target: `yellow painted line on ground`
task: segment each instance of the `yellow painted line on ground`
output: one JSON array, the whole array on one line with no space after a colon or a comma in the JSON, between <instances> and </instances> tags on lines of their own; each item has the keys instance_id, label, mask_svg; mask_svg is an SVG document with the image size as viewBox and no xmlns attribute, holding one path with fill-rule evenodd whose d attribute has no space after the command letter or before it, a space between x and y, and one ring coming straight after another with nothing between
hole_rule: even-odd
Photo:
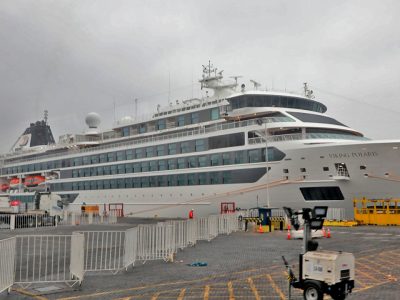
<instances>
[{"instance_id":1,"label":"yellow painted line on ground","mask_svg":"<svg viewBox=\"0 0 400 300\"><path fill-rule=\"evenodd\" d=\"M182 300L185 292L186 290L187 289L183 289L179 295L178 300Z\"/></svg>"},{"instance_id":2,"label":"yellow painted line on ground","mask_svg":"<svg viewBox=\"0 0 400 300\"><path fill-rule=\"evenodd\" d=\"M221 277L225 277L229 275L236 275L241 274L258 271L269 269L281 268L281 266L277 265L278 266L274 266L249 270L231 273L229 273L218 275L207 277L200 279L189 281L184 281L168 283L162 283L153 285L137 287L133 288L118 290L109 291L92 294L76 296L64 298L60 298L56 300L65 300L82 298L87 297L91 297L108 294L129 291L140 290L149 288L172 285L185 284L199 282L217 278ZM259 275L262 276L264 275Z\"/></svg>"},{"instance_id":3,"label":"yellow painted line on ground","mask_svg":"<svg viewBox=\"0 0 400 300\"><path fill-rule=\"evenodd\" d=\"M11 290L18 292L22 294L28 295L33 297L37 299L45 300L49 300L41 296L37 295L34 294L27 291L15 288L11 288Z\"/></svg>"},{"instance_id":4,"label":"yellow painted line on ground","mask_svg":"<svg viewBox=\"0 0 400 300\"><path fill-rule=\"evenodd\" d=\"M391 265L400 266L400 265L396 264L395 263L391 261L387 261L387 260L381 258L380 255L386 256L387 257L393 259L393 257L388 256L382 253L381 253L375 257L381 260L390 264Z\"/></svg>"},{"instance_id":5,"label":"yellow painted line on ground","mask_svg":"<svg viewBox=\"0 0 400 300\"><path fill-rule=\"evenodd\" d=\"M363 286L364 288L368 288L368 286L367 286L363 283L357 279L355 277L355 281L359 284Z\"/></svg>"},{"instance_id":6,"label":"yellow painted line on ground","mask_svg":"<svg viewBox=\"0 0 400 300\"><path fill-rule=\"evenodd\" d=\"M156 300L160 294L162 292L157 292L157 294L156 292L152 298L152 300Z\"/></svg>"},{"instance_id":7,"label":"yellow painted line on ground","mask_svg":"<svg viewBox=\"0 0 400 300\"><path fill-rule=\"evenodd\" d=\"M374 281L381 282L380 280L373 277L357 269L355 269L355 271L364 275L365 276L370 278L374 280Z\"/></svg>"},{"instance_id":8,"label":"yellow painted line on ground","mask_svg":"<svg viewBox=\"0 0 400 300\"><path fill-rule=\"evenodd\" d=\"M251 279L249 276L248 281L252 289L255 296L256 300L261 300L261 299L258 294L258 292L253 282L252 277Z\"/></svg>"},{"instance_id":9,"label":"yellow painted line on ground","mask_svg":"<svg viewBox=\"0 0 400 300\"><path fill-rule=\"evenodd\" d=\"M279 288L275 283L271 276L268 274L267 273L267 278L268 278L271 284L271 285L274 289L280 296L283 300L287 299L286 298L282 292ZM285 271L284 273L286 273Z\"/></svg>"},{"instance_id":10,"label":"yellow painted line on ground","mask_svg":"<svg viewBox=\"0 0 400 300\"><path fill-rule=\"evenodd\" d=\"M204 295L204 300L208 300L209 298L209 294L210 286L208 285L206 285Z\"/></svg>"},{"instance_id":11,"label":"yellow painted line on ground","mask_svg":"<svg viewBox=\"0 0 400 300\"><path fill-rule=\"evenodd\" d=\"M365 258L360 258L360 259L368 261L370 263L372 263L380 266L387 269L392 269L388 267L377 263L373 261L369 260Z\"/></svg>"},{"instance_id":12,"label":"yellow painted line on ground","mask_svg":"<svg viewBox=\"0 0 400 300\"><path fill-rule=\"evenodd\" d=\"M366 265L359 262L356 263L360 265L361 265L376 272L381 274L385 276L388 275L376 269Z\"/></svg>"},{"instance_id":13,"label":"yellow painted line on ground","mask_svg":"<svg viewBox=\"0 0 400 300\"><path fill-rule=\"evenodd\" d=\"M230 296L230 300L234 300L233 291L232 282L229 282L228 284L228 288Z\"/></svg>"}]
</instances>

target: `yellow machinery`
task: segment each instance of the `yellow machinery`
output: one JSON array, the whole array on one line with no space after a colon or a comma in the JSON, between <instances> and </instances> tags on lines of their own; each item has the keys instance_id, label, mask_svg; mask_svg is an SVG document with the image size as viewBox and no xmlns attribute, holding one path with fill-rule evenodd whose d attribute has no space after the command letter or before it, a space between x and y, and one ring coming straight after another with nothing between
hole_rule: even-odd
<instances>
[{"instance_id":1,"label":"yellow machinery","mask_svg":"<svg viewBox=\"0 0 400 300\"><path fill-rule=\"evenodd\" d=\"M377 200L368 200L364 196L362 200L358 200L354 197L354 209L355 219L358 220L361 224L380 225L400 225L400 200L387 199ZM362 204L362 208L357 207L359 203Z\"/></svg>"}]
</instances>

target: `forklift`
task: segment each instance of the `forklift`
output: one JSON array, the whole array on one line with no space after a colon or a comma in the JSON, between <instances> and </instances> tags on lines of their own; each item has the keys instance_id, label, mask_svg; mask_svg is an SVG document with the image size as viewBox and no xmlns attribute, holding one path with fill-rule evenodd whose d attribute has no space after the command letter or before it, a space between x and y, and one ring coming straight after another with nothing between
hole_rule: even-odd
<instances>
[{"instance_id":1,"label":"forklift","mask_svg":"<svg viewBox=\"0 0 400 300\"><path fill-rule=\"evenodd\" d=\"M344 300L352 291L354 287L355 269L355 259L353 254L340 251L333 251L321 250L317 251L318 247L318 242L312 240L311 230L321 230L327 214L328 206L317 206L312 209L307 207L294 213L290 207L283 207L287 216L295 230L298 230L300 226L298 216L301 215L304 221L303 228L303 253L299 255L299 278L296 277L292 268L283 255L282 257L288 273L288 299L291 300L291 287L303 290L303 295L305 300L322 300L325 294L330 295L333 300Z\"/></svg>"}]
</instances>

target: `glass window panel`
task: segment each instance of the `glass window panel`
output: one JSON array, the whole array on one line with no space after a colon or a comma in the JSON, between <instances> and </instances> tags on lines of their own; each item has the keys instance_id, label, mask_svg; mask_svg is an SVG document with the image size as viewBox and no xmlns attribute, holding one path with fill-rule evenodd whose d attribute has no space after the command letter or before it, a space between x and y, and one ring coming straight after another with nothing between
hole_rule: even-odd
<instances>
[{"instance_id":1,"label":"glass window panel","mask_svg":"<svg viewBox=\"0 0 400 300\"><path fill-rule=\"evenodd\" d=\"M254 163L259 162L258 151L259 150L249 150L248 154L249 156L249 161L250 163Z\"/></svg>"},{"instance_id":2,"label":"glass window panel","mask_svg":"<svg viewBox=\"0 0 400 300\"><path fill-rule=\"evenodd\" d=\"M155 187L156 185L156 177L149 177L149 187Z\"/></svg>"},{"instance_id":3,"label":"glass window panel","mask_svg":"<svg viewBox=\"0 0 400 300\"><path fill-rule=\"evenodd\" d=\"M136 149L135 152L136 159L138 159L142 158L142 149Z\"/></svg>"},{"instance_id":4,"label":"glass window panel","mask_svg":"<svg viewBox=\"0 0 400 300\"><path fill-rule=\"evenodd\" d=\"M147 162L142 162L140 168L142 173L143 172L147 172L148 171Z\"/></svg>"},{"instance_id":5,"label":"glass window panel","mask_svg":"<svg viewBox=\"0 0 400 300\"><path fill-rule=\"evenodd\" d=\"M96 188L96 181L91 181L90 184L90 188L91 190L95 190Z\"/></svg>"},{"instance_id":6,"label":"glass window panel","mask_svg":"<svg viewBox=\"0 0 400 300\"><path fill-rule=\"evenodd\" d=\"M119 161L122 161L123 159L123 152L122 151L118 151L117 154L117 159L115 160Z\"/></svg>"},{"instance_id":7,"label":"glass window panel","mask_svg":"<svg viewBox=\"0 0 400 300\"><path fill-rule=\"evenodd\" d=\"M195 145L195 150L196 152L203 151L204 151L204 140L196 140Z\"/></svg>"},{"instance_id":8,"label":"glass window panel","mask_svg":"<svg viewBox=\"0 0 400 300\"><path fill-rule=\"evenodd\" d=\"M164 145L160 146L157 146L157 156L163 156L164 154Z\"/></svg>"},{"instance_id":9,"label":"glass window panel","mask_svg":"<svg viewBox=\"0 0 400 300\"><path fill-rule=\"evenodd\" d=\"M116 170L117 166L116 165L112 165L111 167L110 165L110 174L112 175L116 174Z\"/></svg>"},{"instance_id":10,"label":"glass window panel","mask_svg":"<svg viewBox=\"0 0 400 300\"><path fill-rule=\"evenodd\" d=\"M160 186L165 186L165 176L158 176L158 186L162 187Z\"/></svg>"},{"instance_id":11,"label":"glass window panel","mask_svg":"<svg viewBox=\"0 0 400 300\"><path fill-rule=\"evenodd\" d=\"M168 170L172 170L175 169L175 159L168 159Z\"/></svg>"},{"instance_id":12,"label":"glass window panel","mask_svg":"<svg viewBox=\"0 0 400 300\"><path fill-rule=\"evenodd\" d=\"M117 182L117 188L125 188L124 181L124 179L118 179Z\"/></svg>"},{"instance_id":13,"label":"glass window panel","mask_svg":"<svg viewBox=\"0 0 400 300\"><path fill-rule=\"evenodd\" d=\"M168 154L171 155L176 154L176 144L169 144L168 146L169 150L168 148Z\"/></svg>"},{"instance_id":14,"label":"glass window panel","mask_svg":"<svg viewBox=\"0 0 400 300\"><path fill-rule=\"evenodd\" d=\"M125 173L125 167L122 163L121 165L118 165L117 168L117 172L118 174L122 174Z\"/></svg>"},{"instance_id":15,"label":"glass window panel","mask_svg":"<svg viewBox=\"0 0 400 300\"><path fill-rule=\"evenodd\" d=\"M82 160L82 165L88 165L88 157L83 157Z\"/></svg>"},{"instance_id":16,"label":"glass window panel","mask_svg":"<svg viewBox=\"0 0 400 300\"><path fill-rule=\"evenodd\" d=\"M97 180L99 181L96 181L96 184L97 188L96 189L98 190L103 189L103 182L101 180Z\"/></svg>"},{"instance_id":17,"label":"glass window panel","mask_svg":"<svg viewBox=\"0 0 400 300\"><path fill-rule=\"evenodd\" d=\"M219 182L219 173L217 172L211 172L210 175L210 183L213 184L218 184Z\"/></svg>"},{"instance_id":18,"label":"glass window panel","mask_svg":"<svg viewBox=\"0 0 400 300\"><path fill-rule=\"evenodd\" d=\"M219 159L220 155L218 154L212 154L211 157L211 166L218 166L219 164Z\"/></svg>"},{"instance_id":19,"label":"glass window panel","mask_svg":"<svg viewBox=\"0 0 400 300\"><path fill-rule=\"evenodd\" d=\"M214 108L212 109L211 110L211 120L215 120L219 119L219 110L218 108Z\"/></svg>"},{"instance_id":20,"label":"glass window panel","mask_svg":"<svg viewBox=\"0 0 400 300\"><path fill-rule=\"evenodd\" d=\"M147 177L142 177L141 180L141 187L147 187L148 185L147 181Z\"/></svg>"},{"instance_id":21,"label":"glass window panel","mask_svg":"<svg viewBox=\"0 0 400 300\"><path fill-rule=\"evenodd\" d=\"M103 169L103 175L109 175L110 174L109 171L109 166L104 166Z\"/></svg>"},{"instance_id":22,"label":"glass window panel","mask_svg":"<svg viewBox=\"0 0 400 300\"><path fill-rule=\"evenodd\" d=\"M105 154L100 154L99 157L99 163L105 163Z\"/></svg>"},{"instance_id":23,"label":"glass window panel","mask_svg":"<svg viewBox=\"0 0 400 300\"><path fill-rule=\"evenodd\" d=\"M125 178L124 180L124 184L125 188L130 188L131 186L131 180L129 178Z\"/></svg>"},{"instance_id":24,"label":"glass window panel","mask_svg":"<svg viewBox=\"0 0 400 300\"><path fill-rule=\"evenodd\" d=\"M89 173L89 168L85 168L84 171L84 177L89 177L90 176Z\"/></svg>"},{"instance_id":25,"label":"glass window panel","mask_svg":"<svg viewBox=\"0 0 400 300\"><path fill-rule=\"evenodd\" d=\"M91 158L91 164L96 164L97 162L97 155L92 155Z\"/></svg>"},{"instance_id":26,"label":"glass window panel","mask_svg":"<svg viewBox=\"0 0 400 300\"><path fill-rule=\"evenodd\" d=\"M160 171L165 170L165 161L164 160L160 160L159 162L158 160L158 170Z\"/></svg>"},{"instance_id":27,"label":"glass window panel","mask_svg":"<svg viewBox=\"0 0 400 300\"><path fill-rule=\"evenodd\" d=\"M188 157L188 168L195 168L196 166L196 157Z\"/></svg>"},{"instance_id":28,"label":"glass window panel","mask_svg":"<svg viewBox=\"0 0 400 300\"><path fill-rule=\"evenodd\" d=\"M232 158L233 154L231 153L223 153L223 165L228 165L232 164Z\"/></svg>"},{"instance_id":29,"label":"glass window panel","mask_svg":"<svg viewBox=\"0 0 400 300\"><path fill-rule=\"evenodd\" d=\"M107 153L107 161L109 162L113 162L114 160L114 153Z\"/></svg>"},{"instance_id":30,"label":"glass window panel","mask_svg":"<svg viewBox=\"0 0 400 300\"><path fill-rule=\"evenodd\" d=\"M74 178L78 177L78 170L74 169L73 171L72 169L72 178Z\"/></svg>"},{"instance_id":31,"label":"glass window panel","mask_svg":"<svg viewBox=\"0 0 400 300\"><path fill-rule=\"evenodd\" d=\"M150 161L149 164L149 171L156 171L157 169L157 161Z\"/></svg>"},{"instance_id":32,"label":"glass window panel","mask_svg":"<svg viewBox=\"0 0 400 300\"><path fill-rule=\"evenodd\" d=\"M191 116L191 124L194 124L198 123L198 113L196 112L197 113L192 113Z\"/></svg>"},{"instance_id":33,"label":"glass window panel","mask_svg":"<svg viewBox=\"0 0 400 300\"><path fill-rule=\"evenodd\" d=\"M224 171L223 174L223 183L226 184L232 183L231 176L231 171Z\"/></svg>"},{"instance_id":34,"label":"glass window panel","mask_svg":"<svg viewBox=\"0 0 400 300\"><path fill-rule=\"evenodd\" d=\"M153 147L147 147L146 150L146 157L153 157Z\"/></svg>"},{"instance_id":35,"label":"glass window panel","mask_svg":"<svg viewBox=\"0 0 400 300\"><path fill-rule=\"evenodd\" d=\"M195 174L189 174L187 175L188 177L188 185L195 185L196 183L195 178Z\"/></svg>"},{"instance_id":36,"label":"glass window panel","mask_svg":"<svg viewBox=\"0 0 400 300\"><path fill-rule=\"evenodd\" d=\"M168 186L175 186L175 175L169 175L167 176L168 178Z\"/></svg>"},{"instance_id":37,"label":"glass window panel","mask_svg":"<svg viewBox=\"0 0 400 300\"><path fill-rule=\"evenodd\" d=\"M206 167L207 162L206 161L206 156L200 156L199 159L199 167Z\"/></svg>"},{"instance_id":38,"label":"glass window panel","mask_svg":"<svg viewBox=\"0 0 400 300\"><path fill-rule=\"evenodd\" d=\"M139 188L140 186L139 182L139 178L133 178L132 181L132 187L135 188Z\"/></svg>"},{"instance_id":39,"label":"glass window panel","mask_svg":"<svg viewBox=\"0 0 400 300\"><path fill-rule=\"evenodd\" d=\"M178 116L178 126L184 126L185 124L185 117L183 116Z\"/></svg>"},{"instance_id":40,"label":"glass window panel","mask_svg":"<svg viewBox=\"0 0 400 300\"><path fill-rule=\"evenodd\" d=\"M181 174L177 176L177 180L178 186L182 186L185 185L185 175L183 174Z\"/></svg>"},{"instance_id":41,"label":"glass window panel","mask_svg":"<svg viewBox=\"0 0 400 300\"><path fill-rule=\"evenodd\" d=\"M235 153L235 163L238 164L244 163L244 151L239 151Z\"/></svg>"},{"instance_id":42,"label":"glass window panel","mask_svg":"<svg viewBox=\"0 0 400 300\"><path fill-rule=\"evenodd\" d=\"M101 167L97 167L97 176L99 176L103 175L103 168Z\"/></svg>"},{"instance_id":43,"label":"glass window panel","mask_svg":"<svg viewBox=\"0 0 400 300\"><path fill-rule=\"evenodd\" d=\"M74 158L73 166L74 165L75 166L79 166L80 165L79 160L79 158Z\"/></svg>"},{"instance_id":44,"label":"glass window panel","mask_svg":"<svg viewBox=\"0 0 400 300\"><path fill-rule=\"evenodd\" d=\"M111 179L110 182L110 187L108 188L112 189L115 189L116 187L116 180L115 179Z\"/></svg>"},{"instance_id":45,"label":"glass window panel","mask_svg":"<svg viewBox=\"0 0 400 300\"><path fill-rule=\"evenodd\" d=\"M133 163L133 172L136 173L140 172L140 167L139 163Z\"/></svg>"},{"instance_id":46,"label":"glass window panel","mask_svg":"<svg viewBox=\"0 0 400 300\"><path fill-rule=\"evenodd\" d=\"M189 142L182 142L181 145L181 153L189 153Z\"/></svg>"},{"instance_id":47,"label":"glass window panel","mask_svg":"<svg viewBox=\"0 0 400 300\"><path fill-rule=\"evenodd\" d=\"M130 160L133 159L133 150L127 150L126 153L126 160Z\"/></svg>"}]
</instances>

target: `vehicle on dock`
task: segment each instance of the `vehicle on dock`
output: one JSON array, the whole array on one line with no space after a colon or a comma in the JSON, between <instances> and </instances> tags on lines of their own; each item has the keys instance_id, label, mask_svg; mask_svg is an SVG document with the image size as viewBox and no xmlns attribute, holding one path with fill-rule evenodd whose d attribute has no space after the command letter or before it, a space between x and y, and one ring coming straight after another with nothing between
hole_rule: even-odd
<instances>
[{"instance_id":1,"label":"vehicle on dock","mask_svg":"<svg viewBox=\"0 0 400 300\"><path fill-rule=\"evenodd\" d=\"M15 219L15 227L19 228L26 227L30 227L53 226L62 220L62 209L65 204L61 199L61 197L50 192L36 192L34 193L8 194L0 196L0 224L7 224L11 226L12 219ZM29 202L20 201L22 200L28 201Z\"/></svg>"}]
</instances>

